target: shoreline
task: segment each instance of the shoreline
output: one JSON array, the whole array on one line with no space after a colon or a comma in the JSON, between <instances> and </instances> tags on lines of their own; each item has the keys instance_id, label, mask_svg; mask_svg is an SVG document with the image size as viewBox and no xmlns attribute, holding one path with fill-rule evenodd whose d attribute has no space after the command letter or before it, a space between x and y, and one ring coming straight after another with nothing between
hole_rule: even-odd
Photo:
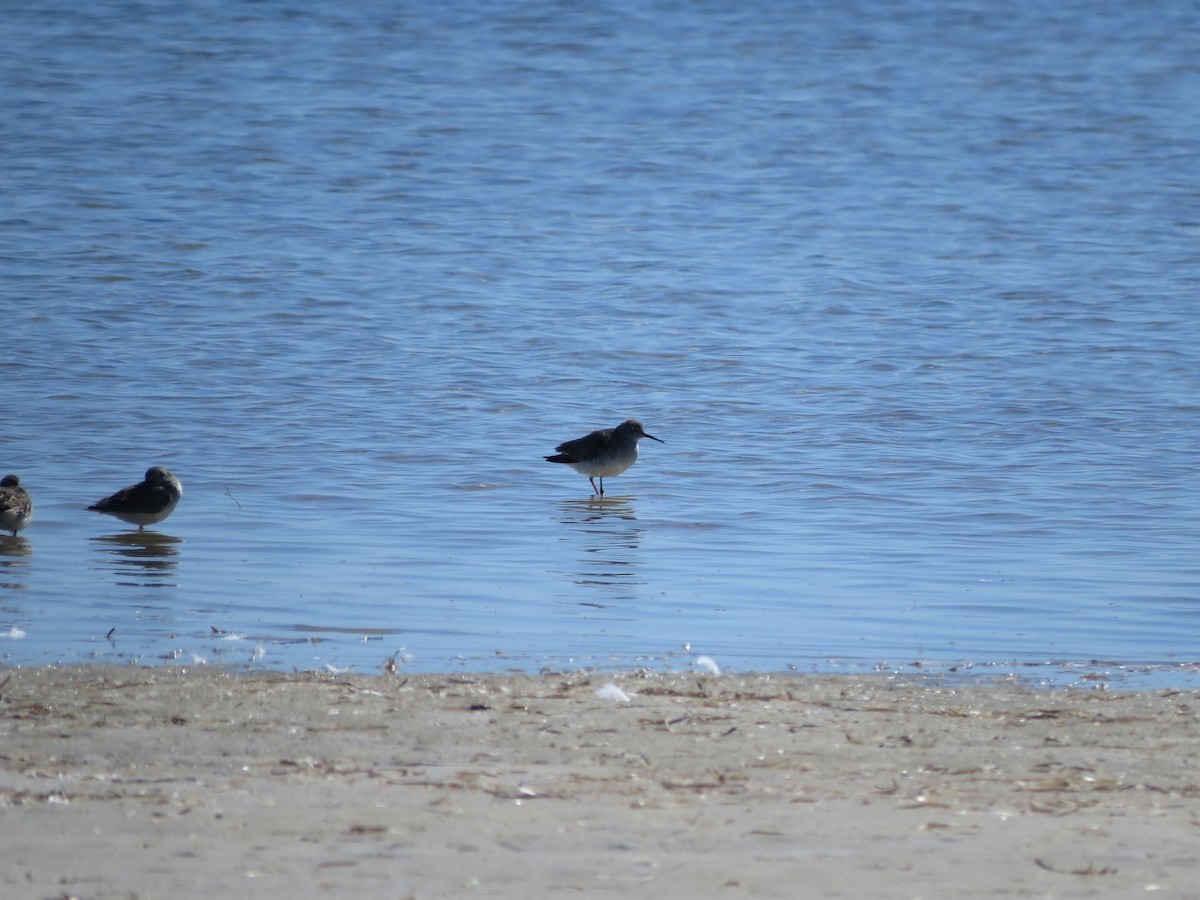
<instances>
[{"instance_id":1,"label":"shoreline","mask_svg":"<svg viewBox=\"0 0 1200 900\"><path fill-rule=\"evenodd\" d=\"M1200 691L1047 688L1007 683L946 684L933 676L647 673L379 675L223 671L201 667L80 666L0 669L0 815L4 897L139 897L261 893L299 897L421 897L545 895L786 896L831 897L1113 897L1148 892L1191 898L1200 879Z\"/></svg>"}]
</instances>

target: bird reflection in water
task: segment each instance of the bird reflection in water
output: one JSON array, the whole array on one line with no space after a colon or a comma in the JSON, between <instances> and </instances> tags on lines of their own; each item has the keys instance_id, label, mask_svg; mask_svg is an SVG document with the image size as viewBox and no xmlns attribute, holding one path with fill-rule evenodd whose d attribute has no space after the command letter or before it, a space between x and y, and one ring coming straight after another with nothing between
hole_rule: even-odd
<instances>
[{"instance_id":1,"label":"bird reflection in water","mask_svg":"<svg viewBox=\"0 0 1200 900\"><path fill-rule=\"evenodd\" d=\"M182 538L153 531L131 531L98 536L90 538L106 555L101 558L102 566L116 576L118 585L140 587L176 586L178 559Z\"/></svg>"},{"instance_id":2,"label":"bird reflection in water","mask_svg":"<svg viewBox=\"0 0 1200 900\"><path fill-rule=\"evenodd\" d=\"M636 512L629 498L607 494L602 502L598 497L563 502L560 521L577 535L582 555L570 577L577 584L628 599L635 597L633 587L641 583L637 578L637 556L640 549L642 529L637 525ZM588 606L607 606L600 603L584 602Z\"/></svg>"},{"instance_id":3,"label":"bird reflection in water","mask_svg":"<svg viewBox=\"0 0 1200 900\"><path fill-rule=\"evenodd\" d=\"M27 573L29 566L28 557L32 556L33 544L23 536L14 536L7 534L0 534L0 589L20 590L26 587L25 581L19 580Z\"/></svg>"}]
</instances>

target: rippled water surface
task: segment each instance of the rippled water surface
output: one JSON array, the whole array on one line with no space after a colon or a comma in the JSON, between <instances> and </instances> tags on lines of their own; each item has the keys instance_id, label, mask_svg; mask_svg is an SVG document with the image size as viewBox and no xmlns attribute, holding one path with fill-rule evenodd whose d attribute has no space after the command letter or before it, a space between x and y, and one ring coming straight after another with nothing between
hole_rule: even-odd
<instances>
[{"instance_id":1,"label":"rippled water surface","mask_svg":"<svg viewBox=\"0 0 1200 900\"><path fill-rule=\"evenodd\" d=\"M816 3L563 3L137 4L49 2L6 13L0 71L0 272L6 349L0 359L0 469L19 473L38 506L32 526L0 541L0 662L175 661L377 670L389 657L418 670L693 664L698 654L739 670L921 669L1187 681L1200 674L1200 324L1200 65L1195 4ZM631 416L660 439L596 501L584 476L541 460L558 443ZM82 509L157 463L171 466L186 488L175 515L144 533Z\"/></svg>"}]
</instances>

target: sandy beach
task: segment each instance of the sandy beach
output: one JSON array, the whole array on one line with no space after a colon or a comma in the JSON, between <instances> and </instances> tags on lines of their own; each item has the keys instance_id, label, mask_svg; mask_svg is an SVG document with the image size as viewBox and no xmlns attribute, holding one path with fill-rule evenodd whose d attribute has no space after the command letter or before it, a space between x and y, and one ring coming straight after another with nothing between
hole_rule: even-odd
<instances>
[{"instance_id":1,"label":"sandy beach","mask_svg":"<svg viewBox=\"0 0 1200 900\"><path fill-rule=\"evenodd\" d=\"M0 670L3 741L0 751L0 894L7 898L283 897L633 896L642 897L1050 897L1200 897L1200 692L1034 691L1016 684L958 686L896 677L666 674L425 675L243 674L199 668L75 667Z\"/></svg>"}]
</instances>

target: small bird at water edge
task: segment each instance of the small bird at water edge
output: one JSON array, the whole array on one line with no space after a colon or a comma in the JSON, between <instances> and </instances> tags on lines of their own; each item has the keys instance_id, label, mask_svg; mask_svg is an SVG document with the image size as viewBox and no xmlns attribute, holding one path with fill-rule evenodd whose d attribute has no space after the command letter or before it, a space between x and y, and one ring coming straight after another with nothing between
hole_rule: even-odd
<instances>
[{"instance_id":1,"label":"small bird at water edge","mask_svg":"<svg viewBox=\"0 0 1200 900\"><path fill-rule=\"evenodd\" d=\"M638 441L643 437L662 443L666 442L646 433L641 423L634 419L629 419L614 428L596 430L583 437L557 445L555 455L543 457L546 461L566 464L588 477L595 494L602 497L604 493L603 482L604 477L615 477L630 468L638 459ZM594 478L601 479L598 489Z\"/></svg>"},{"instance_id":2,"label":"small bird at water edge","mask_svg":"<svg viewBox=\"0 0 1200 900\"><path fill-rule=\"evenodd\" d=\"M7 474L0 481L0 529L11 532L14 537L29 523L33 516L33 505L30 496L20 484L20 478L14 474Z\"/></svg>"},{"instance_id":3,"label":"small bird at water edge","mask_svg":"<svg viewBox=\"0 0 1200 900\"><path fill-rule=\"evenodd\" d=\"M147 470L144 481L124 488L88 507L86 509L111 515L124 522L138 525L141 531L145 525L159 523L166 519L176 507L182 495L182 484L166 467L154 466Z\"/></svg>"}]
</instances>

